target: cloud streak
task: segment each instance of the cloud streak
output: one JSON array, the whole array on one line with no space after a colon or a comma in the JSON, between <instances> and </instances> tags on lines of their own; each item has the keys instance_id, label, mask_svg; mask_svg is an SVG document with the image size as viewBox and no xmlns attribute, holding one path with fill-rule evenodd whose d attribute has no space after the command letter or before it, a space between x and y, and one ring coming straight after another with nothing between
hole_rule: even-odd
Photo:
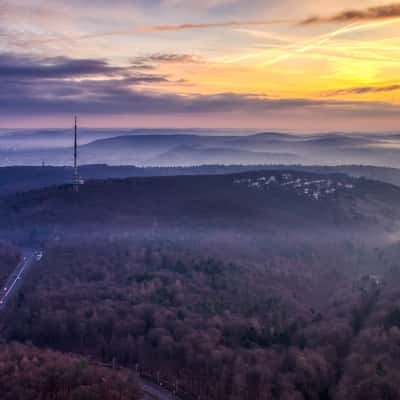
<instances>
[{"instance_id":1,"label":"cloud streak","mask_svg":"<svg viewBox=\"0 0 400 400\"><path fill-rule=\"evenodd\" d=\"M285 24L294 24L307 25L329 23L345 23L352 22L369 21L387 19L400 18L400 3L393 3L386 5L371 7L364 9L352 9L346 10L331 16L312 16L302 20L284 19L258 20L229 21L213 23L190 23L174 25L156 25L139 28L135 31L139 33L154 32L162 32L201 29L232 27L261 26Z\"/></svg>"},{"instance_id":2,"label":"cloud streak","mask_svg":"<svg viewBox=\"0 0 400 400\"><path fill-rule=\"evenodd\" d=\"M323 92L322 95L326 97L331 97L343 95L352 95L354 94L359 95L373 93L382 93L395 91L400 90L400 84L392 84L394 85L378 86L362 86L335 90Z\"/></svg>"},{"instance_id":3,"label":"cloud streak","mask_svg":"<svg viewBox=\"0 0 400 400\"><path fill-rule=\"evenodd\" d=\"M313 16L303 20L299 23L302 25L306 25L330 23L343 23L365 21L388 19L396 18L400 18L400 3L393 3L391 4L367 8L365 9L352 9L346 10L334 15L330 16Z\"/></svg>"},{"instance_id":4,"label":"cloud streak","mask_svg":"<svg viewBox=\"0 0 400 400\"><path fill-rule=\"evenodd\" d=\"M100 32L72 37L69 39L76 40L86 40L104 38L118 36L122 36L139 34L163 32L176 32L190 30L202 30L224 28L246 27L251 26L263 26L285 24L292 24L297 22L294 20L280 19L278 20L247 20L225 21L213 23L189 23L165 25L149 25L125 30L121 30L104 32ZM59 38L51 38L49 39L39 40L35 43L49 43L63 40Z\"/></svg>"},{"instance_id":5,"label":"cloud streak","mask_svg":"<svg viewBox=\"0 0 400 400\"><path fill-rule=\"evenodd\" d=\"M141 33L154 32L168 32L188 30L201 29L208 29L232 27L259 26L276 25L276 24L293 23L293 20L285 19L279 19L275 20L247 20L239 21L241 20L210 23L191 23L172 25L161 25L147 26L137 29L137 32Z\"/></svg>"},{"instance_id":6,"label":"cloud streak","mask_svg":"<svg viewBox=\"0 0 400 400\"><path fill-rule=\"evenodd\" d=\"M198 64L204 62L201 58L188 54L161 53L151 54L147 56L133 58L133 65L146 65L149 67L151 66L148 64Z\"/></svg>"},{"instance_id":7,"label":"cloud streak","mask_svg":"<svg viewBox=\"0 0 400 400\"><path fill-rule=\"evenodd\" d=\"M200 30L224 28L236 28L254 26L262 26L288 24L294 24L307 25L329 23L341 23L378 20L387 19L400 18L400 2L391 4L363 9L346 10L334 15L325 17L323 16L312 16L302 20L286 19L239 20L225 21L210 23L192 23L156 25L152 25L140 27L134 29L122 31L114 31L89 35L80 36L81 39L86 39L109 36L115 36L129 34L167 32L175 32L189 30Z\"/></svg>"},{"instance_id":8,"label":"cloud streak","mask_svg":"<svg viewBox=\"0 0 400 400\"><path fill-rule=\"evenodd\" d=\"M72 40L85 40L98 39L112 37L168 32L177 32L191 30L202 30L228 28L242 28L254 26L287 25L298 25L305 26L317 24L340 23L349 23L365 21L387 20L388 19L400 18L400 3L393 3L391 4L367 8L365 9L353 9L345 10L336 14L328 16L317 15L308 17L304 19L266 19L244 20L235 20L212 22L199 22L176 24L167 24L139 26L123 30L112 30L104 32L98 32L83 34L66 38L57 37L32 40L33 44L48 43Z\"/></svg>"}]
</instances>

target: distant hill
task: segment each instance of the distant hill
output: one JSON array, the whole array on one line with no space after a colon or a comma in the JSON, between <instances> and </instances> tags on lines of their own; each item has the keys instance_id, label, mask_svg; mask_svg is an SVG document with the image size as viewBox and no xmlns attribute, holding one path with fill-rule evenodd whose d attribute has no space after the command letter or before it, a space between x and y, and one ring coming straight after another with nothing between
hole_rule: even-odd
<instances>
[{"instance_id":1,"label":"distant hill","mask_svg":"<svg viewBox=\"0 0 400 400\"><path fill-rule=\"evenodd\" d=\"M354 136L339 134L335 135L324 135L308 138L302 142L308 145L318 146L339 147L345 147L366 146L375 143L377 140L373 138L369 138L368 136Z\"/></svg>"},{"instance_id":2,"label":"distant hill","mask_svg":"<svg viewBox=\"0 0 400 400\"><path fill-rule=\"evenodd\" d=\"M57 149L69 147L73 144L73 129L44 129L30 130L18 129L0 134L0 147L8 149L33 150L48 149ZM81 144L86 144L95 140L108 138L114 136L131 134L131 130L121 129L93 129L81 128L79 131L79 139Z\"/></svg>"},{"instance_id":3,"label":"distant hill","mask_svg":"<svg viewBox=\"0 0 400 400\"><path fill-rule=\"evenodd\" d=\"M65 129L22 129L0 130L0 148L28 150L29 149L64 148L71 147L73 140L73 128ZM79 143L83 145L101 139L105 139L124 136L153 136L186 135L201 135L205 133L204 130L194 129L129 129L107 128L89 128L79 127ZM218 135L225 134L229 134L231 131L218 131ZM210 133L216 134L216 131Z\"/></svg>"},{"instance_id":4,"label":"distant hill","mask_svg":"<svg viewBox=\"0 0 400 400\"><path fill-rule=\"evenodd\" d=\"M147 166L189 166L213 163L220 164L255 164L266 163L293 164L293 163L330 165L355 163L362 164L400 166L400 151L395 148L386 148L384 138L380 140L373 137L357 135L329 134L306 136L268 132L243 136L204 136L195 134L139 135L122 136L97 140L80 147L80 158L85 163L95 163L102 162L114 165L121 164ZM58 154L59 159L64 159L66 155Z\"/></svg>"},{"instance_id":5,"label":"distant hill","mask_svg":"<svg viewBox=\"0 0 400 400\"><path fill-rule=\"evenodd\" d=\"M273 163L286 164L300 163L308 165L324 165L353 164L395 167L400 167L400 136L393 134L372 135L336 133L305 135L299 135L275 132L239 135L236 131L219 132L191 129L193 130L93 130L81 129L79 133L79 159L81 164L99 164L149 166L191 166L205 164L258 164ZM48 130L32 132L7 132L0 135L0 165L6 166L21 165L39 165L43 162L49 165L65 165L71 163L73 138L71 130Z\"/></svg>"},{"instance_id":6,"label":"distant hill","mask_svg":"<svg viewBox=\"0 0 400 400\"><path fill-rule=\"evenodd\" d=\"M155 165L164 166L174 165L185 166L208 164L229 164L235 159L237 164L248 165L256 163L262 164L283 163L292 164L301 162L301 158L294 154L286 153L273 153L250 151L231 148L217 147L209 147L201 148L194 146L178 146L156 157L152 163Z\"/></svg>"}]
</instances>

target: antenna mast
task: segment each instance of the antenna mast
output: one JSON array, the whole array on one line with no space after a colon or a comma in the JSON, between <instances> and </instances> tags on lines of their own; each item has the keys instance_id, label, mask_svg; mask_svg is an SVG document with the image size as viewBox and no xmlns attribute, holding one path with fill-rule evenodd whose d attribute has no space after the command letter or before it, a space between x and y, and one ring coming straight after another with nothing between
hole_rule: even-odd
<instances>
[{"instance_id":1,"label":"antenna mast","mask_svg":"<svg viewBox=\"0 0 400 400\"><path fill-rule=\"evenodd\" d=\"M77 116L75 116L74 135L74 178L73 183L74 191L77 192L79 191L79 184L80 184L78 168L77 155Z\"/></svg>"}]
</instances>

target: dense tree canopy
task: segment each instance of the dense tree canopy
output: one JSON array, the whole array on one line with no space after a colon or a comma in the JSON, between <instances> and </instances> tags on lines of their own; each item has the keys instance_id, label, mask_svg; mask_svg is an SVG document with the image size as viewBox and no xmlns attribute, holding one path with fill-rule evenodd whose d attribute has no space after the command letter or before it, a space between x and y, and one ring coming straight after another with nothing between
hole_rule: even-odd
<instances>
[{"instance_id":1,"label":"dense tree canopy","mask_svg":"<svg viewBox=\"0 0 400 400\"><path fill-rule=\"evenodd\" d=\"M20 258L20 255L17 249L9 244L0 241L0 289L4 285L9 275L17 265Z\"/></svg>"},{"instance_id":2,"label":"dense tree canopy","mask_svg":"<svg viewBox=\"0 0 400 400\"><path fill-rule=\"evenodd\" d=\"M92 365L86 360L75 356L37 349L31 346L25 346L16 344L0 345L0 391L2 400L136 400L140 399L140 392L134 375L123 371L116 371Z\"/></svg>"},{"instance_id":3,"label":"dense tree canopy","mask_svg":"<svg viewBox=\"0 0 400 400\"><path fill-rule=\"evenodd\" d=\"M182 247L173 242L117 240L53 245L45 251L45 257L13 305L13 318L8 322L7 335L10 340L33 342L37 346L84 354L106 363L134 368L139 365L142 370L165 379L209 400L260 400L279 399L292 400L397 399L400 388L397 377L399 365L397 352L400 324L399 309L393 306L400 281L396 263L397 248L371 250L355 244L333 243L328 246L314 248L306 245L270 253L267 259L250 257L237 263L224 260L221 256L209 257L202 254L220 254L211 250L204 253L198 246Z\"/></svg>"}]
</instances>

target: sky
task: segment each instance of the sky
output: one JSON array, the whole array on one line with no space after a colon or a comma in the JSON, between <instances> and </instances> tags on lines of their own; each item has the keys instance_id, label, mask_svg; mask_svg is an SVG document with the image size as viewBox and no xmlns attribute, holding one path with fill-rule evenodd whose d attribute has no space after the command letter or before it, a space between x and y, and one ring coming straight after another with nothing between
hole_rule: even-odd
<instances>
[{"instance_id":1,"label":"sky","mask_svg":"<svg viewBox=\"0 0 400 400\"><path fill-rule=\"evenodd\" d=\"M93 127L179 127L259 129L309 132L326 131L397 131L400 125L400 3L375 0L158 0L68 0L0 0L0 128L29 127L64 127L72 124L72 115L78 114L82 125Z\"/></svg>"}]
</instances>

